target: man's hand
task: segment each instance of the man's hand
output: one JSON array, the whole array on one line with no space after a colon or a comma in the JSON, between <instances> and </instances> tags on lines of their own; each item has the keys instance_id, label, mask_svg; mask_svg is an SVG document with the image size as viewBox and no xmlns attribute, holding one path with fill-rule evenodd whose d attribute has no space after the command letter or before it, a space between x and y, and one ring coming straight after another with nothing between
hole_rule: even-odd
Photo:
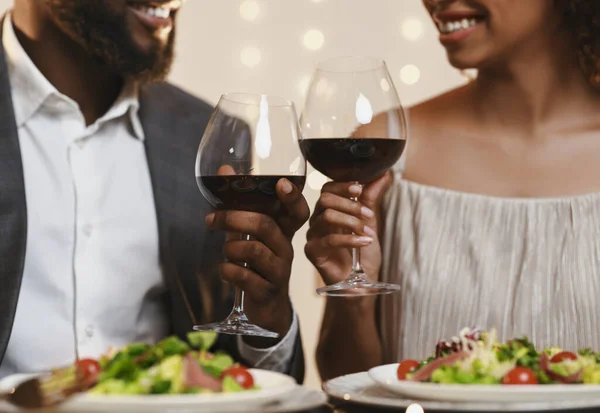
<instances>
[{"instance_id":1,"label":"man's hand","mask_svg":"<svg viewBox=\"0 0 600 413\"><path fill-rule=\"evenodd\" d=\"M282 205L282 209L275 218L262 214L240 211L218 211L207 216L206 223L208 227L234 233L251 235L252 240L229 239L225 244L224 252L228 262L220 264L220 276L245 292L245 310L251 322L279 334L281 339L285 336L292 322L292 309L289 297L289 281L294 253L291 241L295 233L309 219L309 207L300 190L285 178L278 182L276 189ZM257 338L244 338L249 344L258 347L265 347L273 344ZM248 267L244 267L238 263L248 263Z\"/></svg>"}]
</instances>

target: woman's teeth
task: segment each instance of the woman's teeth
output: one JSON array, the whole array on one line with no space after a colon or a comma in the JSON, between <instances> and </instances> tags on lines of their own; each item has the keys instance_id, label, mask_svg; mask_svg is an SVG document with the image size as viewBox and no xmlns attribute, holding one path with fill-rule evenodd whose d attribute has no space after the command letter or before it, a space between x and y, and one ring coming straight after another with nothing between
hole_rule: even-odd
<instances>
[{"instance_id":1,"label":"woman's teeth","mask_svg":"<svg viewBox=\"0 0 600 413\"><path fill-rule=\"evenodd\" d=\"M478 20L473 18L474 19L466 19L466 18L459 21L445 22L439 22L438 27L439 31L443 34L450 34L467 29L473 27L478 24Z\"/></svg>"},{"instance_id":2,"label":"woman's teeth","mask_svg":"<svg viewBox=\"0 0 600 413\"><path fill-rule=\"evenodd\" d=\"M168 18L170 15L170 9L166 8L154 7L149 7L138 6L136 9L148 15L153 17L164 18Z\"/></svg>"}]
</instances>

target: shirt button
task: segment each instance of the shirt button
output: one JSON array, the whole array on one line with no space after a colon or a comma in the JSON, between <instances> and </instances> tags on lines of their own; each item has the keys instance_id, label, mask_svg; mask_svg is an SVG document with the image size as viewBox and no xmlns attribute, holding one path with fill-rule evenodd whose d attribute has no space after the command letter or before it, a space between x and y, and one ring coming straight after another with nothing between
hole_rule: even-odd
<instances>
[{"instance_id":1,"label":"shirt button","mask_svg":"<svg viewBox=\"0 0 600 413\"><path fill-rule=\"evenodd\" d=\"M93 228L91 224L86 224L85 226L84 224L83 230L82 228L84 234L89 237L92 234Z\"/></svg>"},{"instance_id":2,"label":"shirt button","mask_svg":"<svg viewBox=\"0 0 600 413\"><path fill-rule=\"evenodd\" d=\"M88 325L85 329L85 334L88 338L92 338L94 334L94 327L92 325Z\"/></svg>"}]
</instances>

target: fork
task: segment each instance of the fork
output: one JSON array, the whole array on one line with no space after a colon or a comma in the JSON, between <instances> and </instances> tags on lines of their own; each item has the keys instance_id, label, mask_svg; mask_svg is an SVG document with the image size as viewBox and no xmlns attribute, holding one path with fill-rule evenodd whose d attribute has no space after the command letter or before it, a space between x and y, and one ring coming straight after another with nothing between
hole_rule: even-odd
<instances>
[{"instance_id":1,"label":"fork","mask_svg":"<svg viewBox=\"0 0 600 413\"><path fill-rule=\"evenodd\" d=\"M0 401L5 401L19 408L31 409L46 408L55 406L64 402L72 396L88 388L81 384L76 384L63 387L53 387L51 391L39 378L33 378L23 382L15 387L11 391L4 393L0 393Z\"/></svg>"},{"instance_id":2,"label":"fork","mask_svg":"<svg viewBox=\"0 0 600 413\"><path fill-rule=\"evenodd\" d=\"M45 396L42 392L41 388L40 379L34 378L26 381L18 385L10 391L5 393L0 393L0 401L6 401L18 407L30 409L46 407L50 406Z\"/></svg>"}]
</instances>

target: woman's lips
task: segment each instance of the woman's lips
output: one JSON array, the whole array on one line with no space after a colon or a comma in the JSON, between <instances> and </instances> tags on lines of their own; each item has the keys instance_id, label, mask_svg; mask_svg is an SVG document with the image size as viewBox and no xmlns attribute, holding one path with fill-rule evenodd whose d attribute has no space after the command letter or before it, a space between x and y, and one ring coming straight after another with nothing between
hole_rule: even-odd
<instances>
[{"instance_id":1,"label":"woman's lips","mask_svg":"<svg viewBox=\"0 0 600 413\"><path fill-rule=\"evenodd\" d=\"M458 43L463 40L467 38L481 26L481 23L477 23L476 25L450 33L440 33L439 41L444 45L450 45Z\"/></svg>"},{"instance_id":2,"label":"woman's lips","mask_svg":"<svg viewBox=\"0 0 600 413\"><path fill-rule=\"evenodd\" d=\"M445 45L456 43L461 41L467 38L481 26L481 24L485 22L486 16L480 12L474 11L456 10L435 13L433 16L439 30L441 43Z\"/></svg>"}]
</instances>

